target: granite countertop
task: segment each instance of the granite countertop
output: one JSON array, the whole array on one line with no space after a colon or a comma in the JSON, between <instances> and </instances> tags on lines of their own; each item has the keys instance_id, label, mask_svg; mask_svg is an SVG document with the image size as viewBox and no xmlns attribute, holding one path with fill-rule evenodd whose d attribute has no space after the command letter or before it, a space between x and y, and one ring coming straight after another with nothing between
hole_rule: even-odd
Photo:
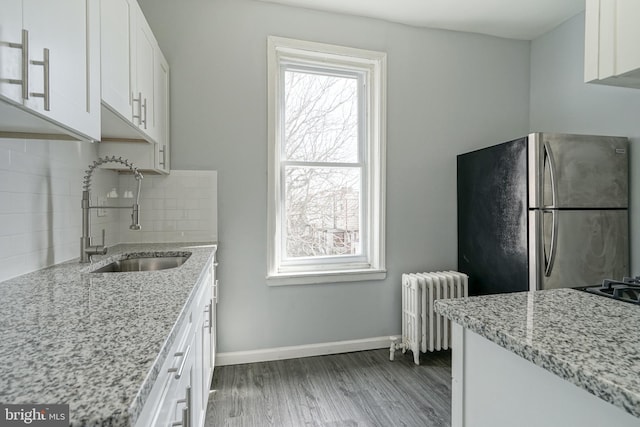
<instances>
[{"instance_id":1,"label":"granite countertop","mask_svg":"<svg viewBox=\"0 0 640 427\"><path fill-rule=\"evenodd\" d=\"M184 316L183 309L193 298L194 287L216 247L213 243L170 244L128 244L111 247L107 255L92 264L80 264L76 259L0 283L0 398L2 404L48 404L61 403L70 405L70 426L129 426L134 425ZM179 268L150 272L120 273L88 273L93 269L131 253L168 251L192 252L190 258Z\"/></svg>"},{"instance_id":2,"label":"granite countertop","mask_svg":"<svg viewBox=\"0 0 640 427\"><path fill-rule=\"evenodd\" d=\"M601 398L623 409L636 417L640 417L640 343L638 331L640 324L640 306L594 295L571 289L550 290L475 297L452 300L440 300L435 303L435 310L451 320Z\"/></svg>"}]
</instances>

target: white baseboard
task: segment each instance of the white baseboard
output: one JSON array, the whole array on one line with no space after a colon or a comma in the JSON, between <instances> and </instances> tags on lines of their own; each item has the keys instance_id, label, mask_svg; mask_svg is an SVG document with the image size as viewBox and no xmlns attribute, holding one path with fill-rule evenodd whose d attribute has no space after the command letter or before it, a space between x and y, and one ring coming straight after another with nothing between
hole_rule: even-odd
<instances>
[{"instance_id":1,"label":"white baseboard","mask_svg":"<svg viewBox=\"0 0 640 427\"><path fill-rule=\"evenodd\" d=\"M391 336L383 336L364 339L341 341L306 345L272 348L246 351L230 352L220 353L216 354L216 366L220 366L242 364L307 357L351 352L384 348L389 348L391 341Z\"/></svg>"}]
</instances>

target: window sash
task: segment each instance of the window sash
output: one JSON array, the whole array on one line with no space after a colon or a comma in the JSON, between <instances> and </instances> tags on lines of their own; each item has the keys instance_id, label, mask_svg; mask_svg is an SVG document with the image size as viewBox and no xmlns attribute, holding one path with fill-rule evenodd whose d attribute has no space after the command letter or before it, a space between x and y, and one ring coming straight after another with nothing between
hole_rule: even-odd
<instances>
[{"instance_id":1,"label":"window sash","mask_svg":"<svg viewBox=\"0 0 640 427\"><path fill-rule=\"evenodd\" d=\"M280 183L278 191L278 202L279 208L276 217L277 224L276 245L278 249L277 264L284 270L296 267L310 269L334 269L339 266L351 268L369 268L369 239L367 215L370 196L368 192L367 177L367 157L368 119L370 115L365 88L369 71L323 64L302 63L284 60L279 63L279 71L278 76L280 85L277 109L280 129L276 142L280 158ZM359 253L355 255L336 255L300 257L294 257L288 256L286 247L288 237L286 223L287 219L286 196L286 173L287 167L299 167L336 168L360 168L359 203L360 208L359 219ZM300 72L325 76L352 78L357 80L357 101L358 105L357 122L357 158L358 162L304 161L298 160L294 161L286 159L285 104L285 75L287 71Z\"/></svg>"},{"instance_id":2,"label":"window sash","mask_svg":"<svg viewBox=\"0 0 640 427\"><path fill-rule=\"evenodd\" d=\"M368 261L369 257L368 245L369 241L367 216L368 210L368 203L367 186L365 174L366 170L366 165L359 163L302 162L281 162L280 177L280 191L279 202L281 215L278 219L280 226L279 244L280 250L280 265L285 266L305 265L316 266L323 264L332 264L330 265L355 263L369 265ZM287 201L286 174L288 166L304 168L359 169L359 213L358 218L359 248L357 254L325 255L302 257L288 256L286 247L288 239L286 222L288 218L286 206Z\"/></svg>"}]
</instances>

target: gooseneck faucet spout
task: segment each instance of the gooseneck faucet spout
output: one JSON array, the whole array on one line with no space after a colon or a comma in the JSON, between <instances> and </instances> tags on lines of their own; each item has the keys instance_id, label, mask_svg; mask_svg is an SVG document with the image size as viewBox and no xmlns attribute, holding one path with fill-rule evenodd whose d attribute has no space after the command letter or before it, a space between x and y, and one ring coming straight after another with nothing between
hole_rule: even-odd
<instances>
[{"instance_id":1,"label":"gooseneck faucet spout","mask_svg":"<svg viewBox=\"0 0 640 427\"><path fill-rule=\"evenodd\" d=\"M103 255L107 253L107 249L105 245L105 232L103 228L102 232L102 243L99 245L91 245L89 213L90 209L132 209L132 223L129 228L133 230L140 230L141 226L139 223L139 200L143 175L131 162L121 157L109 156L94 161L85 172L81 205L82 209L82 235L80 241L80 262L85 263L90 262L91 256L99 254ZM125 165L133 173L137 183L137 192L134 204L130 207L94 206L90 206L90 193L92 174L97 167L105 163L110 162L119 163Z\"/></svg>"}]
</instances>

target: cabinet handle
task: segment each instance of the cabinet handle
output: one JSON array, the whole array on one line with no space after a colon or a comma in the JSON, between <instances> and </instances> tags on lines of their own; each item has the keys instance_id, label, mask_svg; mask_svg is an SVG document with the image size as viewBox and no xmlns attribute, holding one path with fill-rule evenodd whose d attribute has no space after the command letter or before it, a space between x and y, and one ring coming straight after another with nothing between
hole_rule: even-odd
<instances>
[{"instance_id":1,"label":"cabinet handle","mask_svg":"<svg viewBox=\"0 0 640 427\"><path fill-rule=\"evenodd\" d=\"M162 161L159 163L163 168L166 167L166 144L164 144L162 149L159 150L162 155Z\"/></svg>"},{"instance_id":2,"label":"cabinet handle","mask_svg":"<svg viewBox=\"0 0 640 427\"><path fill-rule=\"evenodd\" d=\"M44 111L50 111L50 52L48 48L43 48L43 61L37 61L33 60L29 62L34 65L43 66L43 71L44 89L42 93L36 93L32 92L28 95L38 98L44 98Z\"/></svg>"},{"instance_id":3,"label":"cabinet handle","mask_svg":"<svg viewBox=\"0 0 640 427\"><path fill-rule=\"evenodd\" d=\"M22 99L29 99L29 87L28 83L29 77L29 48L28 31L23 29L22 32L22 38L21 43L5 42L0 42L0 45L4 45L12 48L21 49L21 63L22 67L20 80L16 79L10 79L4 80L9 84L22 85Z\"/></svg>"},{"instance_id":4,"label":"cabinet handle","mask_svg":"<svg viewBox=\"0 0 640 427\"><path fill-rule=\"evenodd\" d=\"M143 125L144 123L144 128L146 131L147 127L147 98L144 98L144 102L142 105L142 109L144 109L144 118L142 121Z\"/></svg>"},{"instance_id":5,"label":"cabinet handle","mask_svg":"<svg viewBox=\"0 0 640 427\"><path fill-rule=\"evenodd\" d=\"M170 373L174 373L175 371L175 379L180 379L182 375L188 356L189 353L191 349L191 346L189 345L184 352L178 352L173 355L177 357L182 357L182 360L180 365L178 368L174 367L169 368L168 371Z\"/></svg>"},{"instance_id":6,"label":"cabinet handle","mask_svg":"<svg viewBox=\"0 0 640 427\"><path fill-rule=\"evenodd\" d=\"M187 386L185 390L185 399L176 400L176 404L185 403L185 406L182 411L182 417L181 421L176 421L171 424L172 427L191 427L190 411L191 407L191 386Z\"/></svg>"},{"instance_id":7,"label":"cabinet handle","mask_svg":"<svg viewBox=\"0 0 640 427\"><path fill-rule=\"evenodd\" d=\"M205 310L205 313L208 313L208 323L203 326L204 329L209 329L209 334L211 334L213 322L213 300L210 300L210 302Z\"/></svg>"},{"instance_id":8,"label":"cabinet handle","mask_svg":"<svg viewBox=\"0 0 640 427\"><path fill-rule=\"evenodd\" d=\"M133 93L132 96L132 102L137 102L138 104L138 115L134 114L132 115L132 119L138 119L138 126L142 124L142 95L140 91L138 94L138 98L133 97Z\"/></svg>"},{"instance_id":9,"label":"cabinet handle","mask_svg":"<svg viewBox=\"0 0 640 427\"><path fill-rule=\"evenodd\" d=\"M218 282L217 278L214 282L213 291L213 299L217 305L218 299Z\"/></svg>"},{"instance_id":10,"label":"cabinet handle","mask_svg":"<svg viewBox=\"0 0 640 427\"><path fill-rule=\"evenodd\" d=\"M29 40L28 30L23 29L22 32L22 95L25 100L29 98Z\"/></svg>"}]
</instances>

